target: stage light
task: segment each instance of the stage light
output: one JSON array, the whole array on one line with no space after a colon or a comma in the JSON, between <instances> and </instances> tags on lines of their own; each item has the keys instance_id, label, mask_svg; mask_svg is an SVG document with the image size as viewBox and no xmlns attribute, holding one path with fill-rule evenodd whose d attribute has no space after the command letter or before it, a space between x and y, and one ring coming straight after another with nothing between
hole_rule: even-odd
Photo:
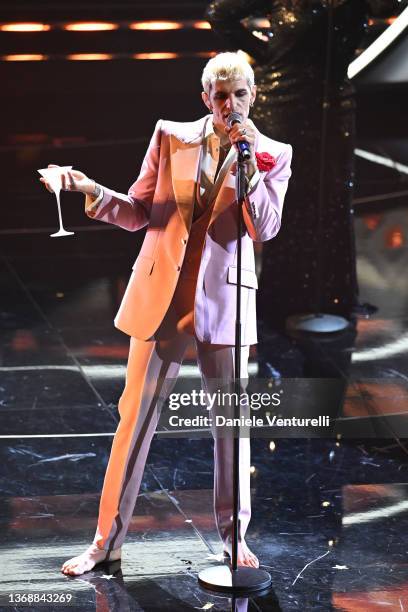
<instances>
[{"instance_id":1,"label":"stage light","mask_svg":"<svg viewBox=\"0 0 408 612\"><path fill-rule=\"evenodd\" d=\"M80 53L76 54L71 54L65 57L69 60L80 61L94 61L109 60L113 59L113 55L104 53Z\"/></svg>"},{"instance_id":2,"label":"stage light","mask_svg":"<svg viewBox=\"0 0 408 612\"><path fill-rule=\"evenodd\" d=\"M28 145L32 144L34 145L43 144L49 142L49 135L45 133L37 133L26 133L10 134L8 140L9 144L14 144L21 145L19 144ZM20 228L22 232L30 231L23 228ZM13 229L12 232L17 230Z\"/></svg>"},{"instance_id":3,"label":"stage light","mask_svg":"<svg viewBox=\"0 0 408 612\"><path fill-rule=\"evenodd\" d=\"M197 22L193 22L193 28L196 29L207 29L205 30L211 29L211 26L209 22L205 21L195 21Z\"/></svg>"},{"instance_id":4,"label":"stage light","mask_svg":"<svg viewBox=\"0 0 408 612\"><path fill-rule=\"evenodd\" d=\"M62 26L64 30L71 31L76 31L81 32L88 31L107 31L119 29L119 25L114 23L108 22L77 22L73 23L66 24Z\"/></svg>"},{"instance_id":5,"label":"stage light","mask_svg":"<svg viewBox=\"0 0 408 612\"><path fill-rule=\"evenodd\" d=\"M218 53L215 51L206 51L202 52L197 52L193 55L196 57L209 58L213 57Z\"/></svg>"},{"instance_id":6,"label":"stage light","mask_svg":"<svg viewBox=\"0 0 408 612\"><path fill-rule=\"evenodd\" d=\"M276 445L274 441L271 441L269 444L269 448L272 452L276 449Z\"/></svg>"},{"instance_id":7,"label":"stage light","mask_svg":"<svg viewBox=\"0 0 408 612\"><path fill-rule=\"evenodd\" d=\"M359 351L357 350L353 352L351 359L353 363L359 362L374 361L381 359L388 358L392 356L404 354L408 352L408 333L405 333L398 338L382 346L370 348Z\"/></svg>"},{"instance_id":8,"label":"stage light","mask_svg":"<svg viewBox=\"0 0 408 612\"><path fill-rule=\"evenodd\" d=\"M370 214L372 215L363 216L362 219L366 227L371 231L373 231L377 228L381 221L383 217L381 214Z\"/></svg>"},{"instance_id":9,"label":"stage light","mask_svg":"<svg viewBox=\"0 0 408 612\"><path fill-rule=\"evenodd\" d=\"M133 59L142 60L154 60L175 59L181 57L181 54L169 52L155 52L151 53L137 53L132 56Z\"/></svg>"},{"instance_id":10,"label":"stage light","mask_svg":"<svg viewBox=\"0 0 408 612\"><path fill-rule=\"evenodd\" d=\"M389 229L385 237L385 244L386 248L394 249L404 247L404 239L403 228L398 225Z\"/></svg>"},{"instance_id":11,"label":"stage light","mask_svg":"<svg viewBox=\"0 0 408 612\"><path fill-rule=\"evenodd\" d=\"M172 30L182 29L184 25L180 22L166 21L148 21L144 22L134 22L129 25L129 28L133 30L151 30L155 31Z\"/></svg>"},{"instance_id":12,"label":"stage light","mask_svg":"<svg viewBox=\"0 0 408 612\"><path fill-rule=\"evenodd\" d=\"M265 18L255 18L250 20L250 25L253 27L257 28L266 29L271 27L271 23L269 19Z\"/></svg>"},{"instance_id":13,"label":"stage light","mask_svg":"<svg viewBox=\"0 0 408 612\"><path fill-rule=\"evenodd\" d=\"M370 26L377 25L383 25L385 24L390 25L398 18L394 16L395 17L385 18L378 18L372 19L371 17L368 21L368 25Z\"/></svg>"},{"instance_id":14,"label":"stage light","mask_svg":"<svg viewBox=\"0 0 408 612\"><path fill-rule=\"evenodd\" d=\"M94 379L103 379L124 378L126 373L126 365L99 364L99 365L83 365L84 375ZM76 372L76 366L54 365L24 366L0 366L0 373L6 372L35 371L45 371L52 370ZM200 372L198 366L194 365L186 365L182 364L179 375L183 378L196 378L200 376ZM257 375L256 364L249 364L249 374ZM1 229L0 233L4 233Z\"/></svg>"},{"instance_id":15,"label":"stage light","mask_svg":"<svg viewBox=\"0 0 408 612\"><path fill-rule=\"evenodd\" d=\"M48 59L48 56L41 54L9 54L11 55L2 56L1 60L6 61L42 61Z\"/></svg>"},{"instance_id":16,"label":"stage light","mask_svg":"<svg viewBox=\"0 0 408 612\"><path fill-rule=\"evenodd\" d=\"M328 501L323 501L321 505L323 506L321 507L328 507L330 506L330 502Z\"/></svg>"},{"instance_id":17,"label":"stage light","mask_svg":"<svg viewBox=\"0 0 408 612\"><path fill-rule=\"evenodd\" d=\"M342 525L346 527L355 524L359 524L378 520L382 520L400 514L405 514L408 510L408 501L404 500L388 506L381 508L350 514L342 518Z\"/></svg>"},{"instance_id":18,"label":"stage light","mask_svg":"<svg viewBox=\"0 0 408 612\"><path fill-rule=\"evenodd\" d=\"M265 42L268 42L269 40L268 36L262 32L261 31L253 30L252 31L252 35L261 40Z\"/></svg>"},{"instance_id":19,"label":"stage light","mask_svg":"<svg viewBox=\"0 0 408 612\"><path fill-rule=\"evenodd\" d=\"M12 23L4 24L0 25L0 31L11 32L32 32L47 31L51 29L51 25L40 23L28 22L26 23Z\"/></svg>"},{"instance_id":20,"label":"stage light","mask_svg":"<svg viewBox=\"0 0 408 612\"><path fill-rule=\"evenodd\" d=\"M250 473L253 474L256 472L256 467L254 466L250 466Z\"/></svg>"},{"instance_id":21,"label":"stage light","mask_svg":"<svg viewBox=\"0 0 408 612\"><path fill-rule=\"evenodd\" d=\"M393 169L401 173L408 174L408 166L395 161L389 158L357 148L354 151L355 155L372 162L380 164Z\"/></svg>"},{"instance_id":22,"label":"stage light","mask_svg":"<svg viewBox=\"0 0 408 612\"><path fill-rule=\"evenodd\" d=\"M394 19L384 32L364 51L353 61L350 64L348 68L348 77L351 79L361 72L364 69L382 53L404 30L408 25L408 6L398 17Z\"/></svg>"},{"instance_id":23,"label":"stage light","mask_svg":"<svg viewBox=\"0 0 408 612\"><path fill-rule=\"evenodd\" d=\"M20 329L16 331L11 341L11 345L14 351L20 352L34 350L38 348L38 342L31 330Z\"/></svg>"}]
</instances>

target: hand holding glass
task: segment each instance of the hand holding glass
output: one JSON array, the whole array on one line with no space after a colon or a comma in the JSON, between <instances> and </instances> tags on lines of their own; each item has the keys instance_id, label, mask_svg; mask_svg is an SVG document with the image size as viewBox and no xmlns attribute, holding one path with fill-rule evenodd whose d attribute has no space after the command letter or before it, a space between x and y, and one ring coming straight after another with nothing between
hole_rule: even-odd
<instances>
[{"instance_id":1,"label":"hand holding glass","mask_svg":"<svg viewBox=\"0 0 408 612\"><path fill-rule=\"evenodd\" d=\"M40 180L51 193L55 193L57 202L59 221L59 230L50 237L58 237L71 235L75 232L67 232L63 226L60 201L60 189L70 191L79 191L85 193L90 193L94 186L94 181L90 180L85 174L77 170L72 170L72 166L59 166L51 164L46 168L38 170L42 177Z\"/></svg>"}]
</instances>

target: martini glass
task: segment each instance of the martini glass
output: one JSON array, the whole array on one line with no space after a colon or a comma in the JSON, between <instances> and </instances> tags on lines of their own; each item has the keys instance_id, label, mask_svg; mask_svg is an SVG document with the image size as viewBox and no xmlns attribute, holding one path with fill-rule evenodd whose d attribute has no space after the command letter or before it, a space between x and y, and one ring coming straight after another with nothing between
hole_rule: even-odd
<instances>
[{"instance_id":1,"label":"martini glass","mask_svg":"<svg viewBox=\"0 0 408 612\"><path fill-rule=\"evenodd\" d=\"M61 185L62 187L61 179L61 175L64 171L71 170L73 166L59 166L55 167L39 169L38 171L41 175L49 184L53 190L55 194L57 200L57 204L59 221L59 230L49 236L54 237L60 237L65 236L74 235L74 232L70 232L65 230L63 226L61 210L60 199Z\"/></svg>"}]
</instances>

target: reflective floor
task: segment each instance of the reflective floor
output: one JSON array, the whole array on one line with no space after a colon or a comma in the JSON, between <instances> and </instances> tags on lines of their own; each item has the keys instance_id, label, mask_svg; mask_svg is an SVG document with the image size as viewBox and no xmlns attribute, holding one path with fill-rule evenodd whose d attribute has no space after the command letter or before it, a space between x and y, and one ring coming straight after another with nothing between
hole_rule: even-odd
<instances>
[{"instance_id":1,"label":"reflective floor","mask_svg":"<svg viewBox=\"0 0 408 612\"><path fill-rule=\"evenodd\" d=\"M273 578L270 592L238 601L205 592L196 583L199 570L221 562L221 550L212 515L212 443L208 438L170 438L163 428L154 439L120 568L112 563L73 580L58 572L63 561L83 550L93 537L101 486L114 430L118 422L117 403L123 385L128 346L128 337L113 328L112 322L142 237L86 221L73 238L55 240L47 237L56 227L3 234L0 276L1 311L0 386L1 434L0 438L1 610L7 593L46 593L71 594L76 607L83 611L277 610L374 612L408 610L408 434L406 420L408 405L408 215L407 194L408 141L361 141L359 149L400 162L400 169L386 167L378 160L357 157L356 229L361 302L378 308L370 317L360 312L354 328L327 338L274 336L265 341L261 360L254 350L250 362L253 375L340 380L343 391L339 415L343 433L330 439L255 438L252 442L253 514L247 540ZM16 602L13 609L42 610L40 603L22 608ZM191 348L185 366L194 365L194 352ZM73 609L62 604L54 609Z\"/></svg>"}]
</instances>

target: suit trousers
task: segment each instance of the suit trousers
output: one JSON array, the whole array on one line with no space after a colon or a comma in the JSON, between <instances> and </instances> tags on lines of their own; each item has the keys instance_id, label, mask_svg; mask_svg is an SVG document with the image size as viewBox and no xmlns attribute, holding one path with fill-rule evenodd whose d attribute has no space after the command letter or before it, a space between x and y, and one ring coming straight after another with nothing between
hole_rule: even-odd
<instances>
[{"instance_id":1,"label":"suit trousers","mask_svg":"<svg viewBox=\"0 0 408 612\"><path fill-rule=\"evenodd\" d=\"M185 298L192 294L196 282L187 278L179 281L173 301L155 337L145 342L131 336L125 386L118 405L120 419L113 441L101 496L98 521L94 542L99 548L110 551L120 547L124 541L134 510L151 441L156 429L162 406L173 389L187 347L190 342L193 331L193 313L190 300ZM217 528L221 538L225 543L231 539L233 494L232 481L233 435L217 434L213 418L214 456L214 509ZM214 393L221 388L230 387L234 378L234 346L204 343L195 338L198 364L204 392ZM244 537L251 516L250 491L250 440L249 436L240 438L240 455L239 474L240 478L239 511L240 539ZM244 345L241 349L241 380L248 379L247 367L250 347ZM218 404L216 411L221 412L224 408Z\"/></svg>"}]
</instances>

